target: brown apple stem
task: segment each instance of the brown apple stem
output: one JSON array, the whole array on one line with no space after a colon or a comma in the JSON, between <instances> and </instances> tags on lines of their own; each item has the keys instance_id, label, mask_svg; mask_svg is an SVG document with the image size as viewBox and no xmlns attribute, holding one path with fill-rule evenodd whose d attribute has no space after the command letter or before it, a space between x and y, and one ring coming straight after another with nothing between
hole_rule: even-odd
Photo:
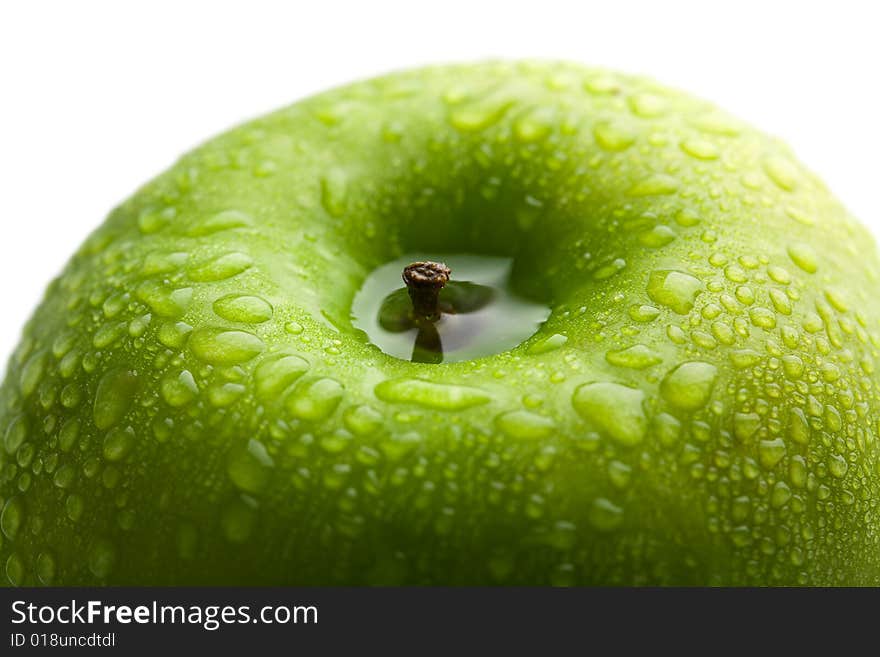
<instances>
[{"instance_id":1,"label":"brown apple stem","mask_svg":"<svg viewBox=\"0 0 880 657\"><path fill-rule=\"evenodd\" d=\"M438 302L440 290L444 287L449 280L451 270L445 264L431 261L413 262L405 268L402 275L403 280L407 286L410 299L412 303L414 319L432 322L439 320L441 313Z\"/></svg>"}]
</instances>

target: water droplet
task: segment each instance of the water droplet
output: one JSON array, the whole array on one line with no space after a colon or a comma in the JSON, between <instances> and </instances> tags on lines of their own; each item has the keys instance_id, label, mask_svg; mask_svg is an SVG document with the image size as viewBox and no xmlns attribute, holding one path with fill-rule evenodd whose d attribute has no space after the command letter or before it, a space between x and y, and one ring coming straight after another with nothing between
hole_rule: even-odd
<instances>
[{"instance_id":1,"label":"water droplet","mask_svg":"<svg viewBox=\"0 0 880 657\"><path fill-rule=\"evenodd\" d=\"M828 471L836 478L843 478L846 474L848 470L848 464L845 458L838 454L832 454L828 461Z\"/></svg>"},{"instance_id":2,"label":"water droplet","mask_svg":"<svg viewBox=\"0 0 880 657\"><path fill-rule=\"evenodd\" d=\"M145 275L163 274L177 271L182 269L188 259L189 254L185 252L152 252L146 256L140 272Z\"/></svg>"},{"instance_id":3,"label":"water droplet","mask_svg":"<svg viewBox=\"0 0 880 657\"><path fill-rule=\"evenodd\" d=\"M567 336L560 334L554 334L550 336L534 343L529 347L528 352L530 354L540 354L553 351L564 345L568 340Z\"/></svg>"},{"instance_id":4,"label":"water droplet","mask_svg":"<svg viewBox=\"0 0 880 657\"><path fill-rule=\"evenodd\" d=\"M758 450L759 461L762 467L769 470L776 466L784 457L786 453L786 447L784 441L780 438L759 441Z\"/></svg>"},{"instance_id":5,"label":"water droplet","mask_svg":"<svg viewBox=\"0 0 880 657\"><path fill-rule=\"evenodd\" d=\"M763 163L765 171L770 179L780 188L786 191L791 191L797 186L798 174L797 169L791 161L781 156L769 156Z\"/></svg>"},{"instance_id":6,"label":"water droplet","mask_svg":"<svg viewBox=\"0 0 880 657\"><path fill-rule=\"evenodd\" d=\"M540 439L550 435L557 429L553 419L523 410L502 413L495 418L495 424L503 433L514 438L527 439Z\"/></svg>"},{"instance_id":7,"label":"water droplet","mask_svg":"<svg viewBox=\"0 0 880 657\"><path fill-rule=\"evenodd\" d=\"M13 586L21 586L25 583L25 579L27 574L25 562L18 554L13 552L9 556L5 565L5 573L8 580Z\"/></svg>"},{"instance_id":8,"label":"water droplet","mask_svg":"<svg viewBox=\"0 0 880 657\"><path fill-rule=\"evenodd\" d=\"M199 237L213 234L218 232L237 228L248 227L253 224L253 218L249 215L243 212L236 210L225 210L203 219L198 220L191 225L187 231L187 235L191 237Z\"/></svg>"},{"instance_id":9,"label":"water droplet","mask_svg":"<svg viewBox=\"0 0 880 657\"><path fill-rule=\"evenodd\" d=\"M285 401L285 407L294 417L311 422L317 422L328 418L336 409L342 399L344 392L343 386L333 378L320 378L301 383L290 393Z\"/></svg>"},{"instance_id":10,"label":"water droplet","mask_svg":"<svg viewBox=\"0 0 880 657\"><path fill-rule=\"evenodd\" d=\"M623 445L630 446L640 443L645 438L647 427L647 419L643 410L644 393L640 390L619 384L608 382L597 382L582 385L575 390L572 400L573 407L582 417L608 436Z\"/></svg>"},{"instance_id":11,"label":"water droplet","mask_svg":"<svg viewBox=\"0 0 880 657\"><path fill-rule=\"evenodd\" d=\"M770 501L773 508L782 508L788 503L792 496L792 493L788 485L785 482L779 481L774 485L771 495Z\"/></svg>"},{"instance_id":12,"label":"water droplet","mask_svg":"<svg viewBox=\"0 0 880 657\"><path fill-rule=\"evenodd\" d=\"M644 323L651 322L659 316L660 312L658 308L648 305L640 305L636 306L630 306L629 313L630 318L637 322Z\"/></svg>"},{"instance_id":13,"label":"water droplet","mask_svg":"<svg viewBox=\"0 0 880 657\"><path fill-rule=\"evenodd\" d=\"M247 444L236 448L230 452L227 462L227 474L235 485L244 492L259 493L265 489L270 480L274 464L273 460L262 443L254 439L250 439Z\"/></svg>"},{"instance_id":14,"label":"water droplet","mask_svg":"<svg viewBox=\"0 0 880 657\"><path fill-rule=\"evenodd\" d=\"M80 430L80 421L76 418L71 418L63 424L59 433L59 447L62 452L68 452L75 446Z\"/></svg>"},{"instance_id":15,"label":"water droplet","mask_svg":"<svg viewBox=\"0 0 880 657\"><path fill-rule=\"evenodd\" d=\"M321 179L320 183L321 191L321 203L328 214L332 217L341 217L346 212L348 197L348 188L349 184L348 175L344 169L337 167L333 167Z\"/></svg>"},{"instance_id":16,"label":"water droplet","mask_svg":"<svg viewBox=\"0 0 880 657\"><path fill-rule=\"evenodd\" d=\"M184 346L193 329L191 325L181 321L176 322L172 321L165 321L160 326L157 336L160 343L170 349L178 350Z\"/></svg>"},{"instance_id":17,"label":"water droplet","mask_svg":"<svg viewBox=\"0 0 880 657\"><path fill-rule=\"evenodd\" d=\"M514 134L516 139L523 143L530 143L540 141L546 138L551 132L554 126L557 122L557 117L555 108L548 106L539 106L518 117L514 124Z\"/></svg>"},{"instance_id":18,"label":"water droplet","mask_svg":"<svg viewBox=\"0 0 880 657\"><path fill-rule=\"evenodd\" d=\"M635 141L636 137L636 132L629 127L619 122L602 121L596 124L593 129L593 135L598 145L604 150L610 152L620 152L625 150L631 146Z\"/></svg>"},{"instance_id":19,"label":"water droplet","mask_svg":"<svg viewBox=\"0 0 880 657\"><path fill-rule=\"evenodd\" d=\"M56 562L54 556L49 551L43 551L38 556L36 562L36 573L39 580L43 585L50 586L54 582L56 571Z\"/></svg>"},{"instance_id":20,"label":"water droplet","mask_svg":"<svg viewBox=\"0 0 880 657\"><path fill-rule=\"evenodd\" d=\"M88 554L88 566L90 571L99 579L103 579L109 576L115 568L117 558L115 546L109 541L105 539L97 539L90 547Z\"/></svg>"},{"instance_id":21,"label":"water droplet","mask_svg":"<svg viewBox=\"0 0 880 657\"><path fill-rule=\"evenodd\" d=\"M613 531L622 525L624 518L624 514L623 509L605 498L600 497L593 500L589 512L589 523L597 530L603 532Z\"/></svg>"},{"instance_id":22,"label":"water droplet","mask_svg":"<svg viewBox=\"0 0 880 657\"><path fill-rule=\"evenodd\" d=\"M631 110L635 115L644 118L653 118L661 115L666 111L668 104L666 100L660 96L649 92L641 92L633 95L628 98L628 103Z\"/></svg>"},{"instance_id":23,"label":"water droplet","mask_svg":"<svg viewBox=\"0 0 880 657\"><path fill-rule=\"evenodd\" d=\"M248 389L242 384L228 382L221 385L212 385L208 390L208 399L210 404L217 408L223 408L229 406L242 396Z\"/></svg>"},{"instance_id":24,"label":"water droplet","mask_svg":"<svg viewBox=\"0 0 880 657\"><path fill-rule=\"evenodd\" d=\"M218 365L230 365L249 361L261 353L265 347L264 343L256 336L244 331L205 328L194 331L188 345L197 358L207 363Z\"/></svg>"},{"instance_id":25,"label":"water droplet","mask_svg":"<svg viewBox=\"0 0 880 657\"><path fill-rule=\"evenodd\" d=\"M719 155L719 151L716 145L710 141L703 139L689 139L681 142L681 149L687 154L698 159L705 160L710 160L717 159Z\"/></svg>"},{"instance_id":26,"label":"water droplet","mask_svg":"<svg viewBox=\"0 0 880 657\"><path fill-rule=\"evenodd\" d=\"M69 463L67 463L58 468L54 473L53 482L56 487L63 489L71 488L70 487L76 479L76 467Z\"/></svg>"},{"instance_id":27,"label":"water droplet","mask_svg":"<svg viewBox=\"0 0 880 657\"><path fill-rule=\"evenodd\" d=\"M22 395L25 398L29 397L36 389L38 385L43 378L48 357L47 351L39 351L29 358L22 368L19 381Z\"/></svg>"},{"instance_id":28,"label":"water droplet","mask_svg":"<svg viewBox=\"0 0 880 657\"><path fill-rule=\"evenodd\" d=\"M232 294L217 299L213 305L214 312L219 316L229 321L255 324L267 321L273 317L273 308L269 303L260 297L251 295L242 295Z\"/></svg>"},{"instance_id":29,"label":"water droplet","mask_svg":"<svg viewBox=\"0 0 880 657\"><path fill-rule=\"evenodd\" d=\"M197 282L214 282L228 279L241 273L253 266L253 260L249 255L238 252L232 252L211 259L207 261L189 268L187 272L190 279Z\"/></svg>"},{"instance_id":30,"label":"water droplet","mask_svg":"<svg viewBox=\"0 0 880 657\"><path fill-rule=\"evenodd\" d=\"M754 307L749 310L749 317L751 322L754 326L768 330L775 328L777 322L775 313L768 309L761 307Z\"/></svg>"},{"instance_id":31,"label":"water droplet","mask_svg":"<svg viewBox=\"0 0 880 657\"><path fill-rule=\"evenodd\" d=\"M627 190L627 195L631 197L641 197L659 195L667 195L676 192L680 186L679 180L668 175L662 174L654 174L636 183Z\"/></svg>"},{"instance_id":32,"label":"water droplet","mask_svg":"<svg viewBox=\"0 0 880 657\"><path fill-rule=\"evenodd\" d=\"M12 541L15 539L24 522L25 516L24 506L22 500L18 497L11 497L6 501L0 514L0 529L5 537Z\"/></svg>"},{"instance_id":33,"label":"water droplet","mask_svg":"<svg viewBox=\"0 0 880 657\"><path fill-rule=\"evenodd\" d=\"M792 310L791 302L786 294L781 290L773 287L769 292L770 298L776 312L787 316L791 314Z\"/></svg>"},{"instance_id":34,"label":"water droplet","mask_svg":"<svg viewBox=\"0 0 880 657\"><path fill-rule=\"evenodd\" d=\"M93 416L96 427L101 430L109 429L120 421L128 411L133 401L138 385L137 373L121 368L110 370L102 376L96 391L93 410Z\"/></svg>"},{"instance_id":35,"label":"water droplet","mask_svg":"<svg viewBox=\"0 0 880 657\"><path fill-rule=\"evenodd\" d=\"M103 446L103 454L105 459L111 462L115 462L123 460L130 452L135 442L135 433L133 428L129 426L125 428L115 428L109 431L104 439Z\"/></svg>"},{"instance_id":36,"label":"water droplet","mask_svg":"<svg viewBox=\"0 0 880 657\"><path fill-rule=\"evenodd\" d=\"M449 119L452 126L456 129L463 132L473 132L483 130L498 122L511 107L512 101L503 97L491 95L456 107L451 111Z\"/></svg>"},{"instance_id":37,"label":"water droplet","mask_svg":"<svg viewBox=\"0 0 880 657\"><path fill-rule=\"evenodd\" d=\"M162 208L151 207L141 211L138 217L138 226L140 231L146 235L156 233L173 220L176 215L176 211L174 207Z\"/></svg>"},{"instance_id":38,"label":"water droplet","mask_svg":"<svg viewBox=\"0 0 880 657\"><path fill-rule=\"evenodd\" d=\"M76 522L80 519L85 508L85 505L82 497L76 494L70 494L65 501L65 509L67 516L72 522Z\"/></svg>"},{"instance_id":39,"label":"water droplet","mask_svg":"<svg viewBox=\"0 0 880 657\"><path fill-rule=\"evenodd\" d=\"M660 388L661 395L674 407L682 410L693 411L700 409L708 402L717 376L717 368L713 365L700 361L690 361L679 365L668 373L661 383Z\"/></svg>"},{"instance_id":40,"label":"water droplet","mask_svg":"<svg viewBox=\"0 0 880 657\"><path fill-rule=\"evenodd\" d=\"M153 312L162 317L175 318L184 314L191 304L193 296L193 289L189 287L175 289L171 287L152 281L147 281L138 287L135 294L140 301L148 305Z\"/></svg>"},{"instance_id":41,"label":"water droplet","mask_svg":"<svg viewBox=\"0 0 880 657\"><path fill-rule=\"evenodd\" d=\"M628 487L632 476L632 467L617 460L613 460L608 465L607 472L612 485L617 489L622 490Z\"/></svg>"},{"instance_id":42,"label":"water droplet","mask_svg":"<svg viewBox=\"0 0 880 657\"><path fill-rule=\"evenodd\" d=\"M678 314L687 314L693 307L695 299L702 289L702 283L695 277L685 273L673 270L659 270L651 273L647 287L648 296L655 302L668 307Z\"/></svg>"},{"instance_id":43,"label":"water droplet","mask_svg":"<svg viewBox=\"0 0 880 657\"><path fill-rule=\"evenodd\" d=\"M465 386L430 382L417 379L404 378L387 380L377 385L374 391L378 398L389 403L408 403L433 409L446 411L461 410L490 402L490 396L481 389Z\"/></svg>"},{"instance_id":44,"label":"water droplet","mask_svg":"<svg viewBox=\"0 0 880 657\"><path fill-rule=\"evenodd\" d=\"M92 338L92 345L97 349L102 349L108 347L122 337L125 332L126 326L125 322L118 322L114 323L105 324L97 330Z\"/></svg>"},{"instance_id":45,"label":"water droplet","mask_svg":"<svg viewBox=\"0 0 880 657\"><path fill-rule=\"evenodd\" d=\"M376 410L368 405L360 405L351 407L344 412L343 419L346 428L354 434L360 436L367 436L375 434L383 425L383 416Z\"/></svg>"},{"instance_id":46,"label":"water droplet","mask_svg":"<svg viewBox=\"0 0 880 657\"><path fill-rule=\"evenodd\" d=\"M730 352L730 360L736 369L745 369L758 364L761 360L761 355L757 352L751 349L741 349Z\"/></svg>"},{"instance_id":47,"label":"water droplet","mask_svg":"<svg viewBox=\"0 0 880 657\"><path fill-rule=\"evenodd\" d=\"M675 232L667 226L661 224L655 226L650 230L639 235L639 243L650 248L660 248L672 242L676 237Z\"/></svg>"},{"instance_id":48,"label":"water droplet","mask_svg":"<svg viewBox=\"0 0 880 657\"><path fill-rule=\"evenodd\" d=\"M249 539L255 528L257 517L257 506L254 500L245 496L234 500L225 507L221 516L221 525L225 538L233 543L243 543Z\"/></svg>"},{"instance_id":49,"label":"water droplet","mask_svg":"<svg viewBox=\"0 0 880 657\"><path fill-rule=\"evenodd\" d=\"M176 374L171 373L163 379L160 387L162 396L166 403L175 408L184 406L190 403L197 397L199 390L197 385L191 372L186 369Z\"/></svg>"},{"instance_id":50,"label":"water droplet","mask_svg":"<svg viewBox=\"0 0 880 657\"><path fill-rule=\"evenodd\" d=\"M4 446L6 453L11 455L15 453L24 442L27 437L27 425L24 415L19 415L10 422L4 436Z\"/></svg>"},{"instance_id":51,"label":"water droplet","mask_svg":"<svg viewBox=\"0 0 880 657\"><path fill-rule=\"evenodd\" d=\"M663 361L659 354L643 344L636 344L632 346L621 350L614 350L606 352L606 360L611 364L620 367L635 369L644 369Z\"/></svg>"},{"instance_id":52,"label":"water droplet","mask_svg":"<svg viewBox=\"0 0 880 657\"><path fill-rule=\"evenodd\" d=\"M801 455L796 455L791 458L789 466L789 477L791 484L797 488L804 488L807 484L808 473L805 460Z\"/></svg>"},{"instance_id":53,"label":"water droplet","mask_svg":"<svg viewBox=\"0 0 880 657\"><path fill-rule=\"evenodd\" d=\"M760 416L756 413L734 413L734 436L741 442L747 442L753 437L759 428L761 423Z\"/></svg>"},{"instance_id":54,"label":"water droplet","mask_svg":"<svg viewBox=\"0 0 880 657\"><path fill-rule=\"evenodd\" d=\"M293 383L309 370L309 363L304 359L295 355L285 355L273 360L268 360L260 364L256 369L254 373L257 394L261 398L268 401L279 399L284 391Z\"/></svg>"},{"instance_id":55,"label":"water droplet","mask_svg":"<svg viewBox=\"0 0 880 657\"><path fill-rule=\"evenodd\" d=\"M787 250L788 254L791 259L799 268L808 273L815 273L818 268L818 263L816 253L812 247L803 243L796 243L789 246Z\"/></svg>"}]
</instances>

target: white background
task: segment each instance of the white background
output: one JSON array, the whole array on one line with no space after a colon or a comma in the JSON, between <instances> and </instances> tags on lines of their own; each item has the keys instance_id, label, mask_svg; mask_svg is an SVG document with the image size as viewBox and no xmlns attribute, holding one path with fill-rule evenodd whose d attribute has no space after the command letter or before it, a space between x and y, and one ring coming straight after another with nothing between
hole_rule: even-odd
<instances>
[{"instance_id":1,"label":"white background","mask_svg":"<svg viewBox=\"0 0 880 657\"><path fill-rule=\"evenodd\" d=\"M880 135L878 18L873 2L764 2L576 1L489 2L449 0L419 1L196 2L176 1L124 2L0 0L0 363L13 350L21 328L48 283L91 229L99 224L109 209L195 144L232 125L325 88L390 70L430 63L497 57L563 58L648 75L711 100L792 144L803 161L820 174L847 205L879 234Z\"/></svg>"}]
</instances>

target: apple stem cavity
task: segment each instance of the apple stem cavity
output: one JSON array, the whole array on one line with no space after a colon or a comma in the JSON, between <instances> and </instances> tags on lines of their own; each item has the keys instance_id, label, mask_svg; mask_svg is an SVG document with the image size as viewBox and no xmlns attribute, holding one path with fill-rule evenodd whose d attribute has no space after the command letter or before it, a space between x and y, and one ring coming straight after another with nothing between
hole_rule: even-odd
<instances>
[{"instance_id":1,"label":"apple stem cavity","mask_svg":"<svg viewBox=\"0 0 880 657\"><path fill-rule=\"evenodd\" d=\"M449 281L451 270L446 264L430 261L422 261L412 263L405 267L402 274L403 280L407 287L412 306L413 317L418 321L437 322L440 318L439 295L440 291Z\"/></svg>"}]
</instances>

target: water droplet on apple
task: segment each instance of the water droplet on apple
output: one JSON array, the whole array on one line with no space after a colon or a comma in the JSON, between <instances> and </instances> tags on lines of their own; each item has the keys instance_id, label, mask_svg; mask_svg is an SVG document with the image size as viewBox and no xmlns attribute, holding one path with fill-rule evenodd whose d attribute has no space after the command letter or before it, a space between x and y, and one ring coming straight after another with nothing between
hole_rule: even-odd
<instances>
[{"instance_id":1,"label":"water droplet on apple","mask_svg":"<svg viewBox=\"0 0 880 657\"><path fill-rule=\"evenodd\" d=\"M567 336L561 334L555 333L543 339L536 341L529 347L528 352L530 354L541 354L551 352L563 346L568 340Z\"/></svg>"},{"instance_id":2,"label":"water droplet on apple","mask_svg":"<svg viewBox=\"0 0 880 657\"><path fill-rule=\"evenodd\" d=\"M627 348L619 350L609 350L606 354L606 360L611 364L620 367L632 369L643 369L662 362L662 359L658 353L643 344L636 344Z\"/></svg>"},{"instance_id":3,"label":"water droplet on apple","mask_svg":"<svg viewBox=\"0 0 880 657\"><path fill-rule=\"evenodd\" d=\"M193 296L193 289L189 287L176 289L154 281L143 282L137 289L135 295L139 300L148 305L153 312L162 317L175 318L184 314L191 304Z\"/></svg>"},{"instance_id":4,"label":"water droplet on apple","mask_svg":"<svg viewBox=\"0 0 880 657\"><path fill-rule=\"evenodd\" d=\"M304 359L295 355L283 355L273 359L264 361L255 369L254 376L257 395L262 399L268 401L277 400L286 389L309 370L309 363Z\"/></svg>"},{"instance_id":5,"label":"water droplet on apple","mask_svg":"<svg viewBox=\"0 0 880 657\"><path fill-rule=\"evenodd\" d=\"M78 418L69 418L62 426L58 437L59 443L59 447L62 452L69 452L76 445L80 429L80 422Z\"/></svg>"},{"instance_id":6,"label":"water droplet on apple","mask_svg":"<svg viewBox=\"0 0 880 657\"><path fill-rule=\"evenodd\" d=\"M124 368L115 368L105 373L99 381L95 396L93 411L94 422L97 428L102 430L110 428L119 422L128 411L133 401L138 384L137 374Z\"/></svg>"},{"instance_id":7,"label":"water droplet on apple","mask_svg":"<svg viewBox=\"0 0 880 657\"><path fill-rule=\"evenodd\" d=\"M675 193L680 188L680 182L677 178L664 174L654 174L636 183L627 190L627 195L631 197L642 197L660 195L667 195Z\"/></svg>"},{"instance_id":8,"label":"water droplet on apple","mask_svg":"<svg viewBox=\"0 0 880 657\"><path fill-rule=\"evenodd\" d=\"M463 132L474 132L483 130L498 122L511 107L513 102L503 97L490 95L455 107L451 110L449 117L450 124L456 129Z\"/></svg>"},{"instance_id":9,"label":"water droplet on apple","mask_svg":"<svg viewBox=\"0 0 880 657\"><path fill-rule=\"evenodd\" d=\"M418 379L404 378L387 380L378 384L374 390L377 397L383 401L390 403L407 403L428 408L447 411L462 410L490 402L490 396L481 389L465 386L431 382Z\"/></svg>"},{"instance_id":10,"label":"water droplet on apple","mask_svg":"<svg viewBox=\"0 0 880 657\"><path fill-rule=\"evenodd\" d=\"M633 95L628 98L628 103L631 110L635 115L644 118L653 118L661 115L666 112L668 105L667 101L662 97L652 93L646 92L641 92Z\"/></svg>"},{"instance_id":11,"label":"water droplet on apple","mask_svg":"<svg viewBox=\"0 0 880 657\"><path fill-rule=\"evenodd\" d=\"M321 192L321 203L324 208L331 217L340 217L345 213L347 206L349 181L348 175L344 169L336 167L331 169L326 175L322 177L320 182Z\"/></svg>"},{"instance_id":12,"label":"water droplet on apple","mask_svg":"<svg viewBox=\"0 0 880 657\"><path fill-rule=\"evenodd\" d=\"M383 417L377 410L368 405L359 405L351 407L344 412L343 419L346 428L354 434L360 436L368 436L374 434L382 427L384 422Z\"/></svg>"},{"instance_id":13,"label":"water droplet on apple","mask_svg":"<svg viewBox=\"0 0 880 657\"><path fill-rule=\"evenodd\" d=\"M791 259L799 268L808 273L815 273L818 268L818 262L816 254L812 247L804 243L796 243L789 246L787 250L788 254Z\"/></svg>"},{"instance_id":14,"label":"water droplet on apple","mask_svg":"<svg viewBox=\"0 0 880 657\"><path fill-rule=\"evenodd\" d=\"M786 451L786 446L784 441L780 437L775 439L763 440L759 441L758 448L758 458L759 462L763 468L769 470L773 468L785 457Z\"/></svg>"},{"instance_id":15,"label":"water droplet on apple","mask_svg":"<svg viewBox=\"0 0 880 657\"><path fill-rule=\"evenodd\" d=\"M40 582L47 586L51 586L54 581L56 573L56 561L54 556L50 551L44 550L37 556L35 568L36 574Z\"/></svg>"},{"instance_id":16,"label":"water droplet on apple","mask_svg":"<svg viewBox=\"0 0 880 657\"><path fill-rule=\"evenodd\" d=\"M255 335L245 331L204 328L195 331L190 338L189 347L197 358L207 363L217 365L229 365L241 363L251 360L262 352L266 345Z\"/></svg>"},{"instance_id":17,"label":"water droplet on apple","mask_svg":"<svg viewBox=\"0 0 880 657\"><path fill-rule=\"evenodd\" d=\"M521 116L517 118L514 124L514 134L516 139L522 143L528 143L537 142L545 139L551 134L553 127L558 123L555 108L547 106L540 106L531 109Z\"/></svg>"},{"instance_id":18,"label":"water droplet on apple","mask_svg":"<svg viewBox=\"0 0 880 657\"><path fill-rule=\"evenodd\" d=\"M763 164L765 172L772 181L781 189L785 191L791 191L796 187L798 179L798 171L794 164L786 158L774 155L765 159Z\"/></svg>"},{"instance_id":19,"label":"water droplet on apple","mask_svg":"<svg viewBox=\"0 0 880 657\"><path fill-rule=\"evenodd\" d=\"M630 127L618 121L602 121L593 126L593 134L596 142L603 150L614 153L623 151L630 147L636 140L636 132Z\"/></svg>"},{"instance_id":20,"label":"water droplet on apple","mask_svg":"<svg viewBox=\"0 0 880 657\"><path fill-rule=\"evenodd\" d=\"M256 501L249 497L243 496L229 503L223 510L221 516L221 525L224 536L232 543L242 543L248 540L254 531L256 523L256 512L257 506Z\"/></svg>"},{"instance_id":21,"label":"water droplet on apple","mask_svg":"<svg viewBox=\"0 0 880 657\"><path fill-rule=\"evenodd\" d=\"M661 382L660 391L665 400L674 407L682 410L693 411L702 408L710 398L717 374L717 368L713 365L700 361L691 361L682 364L670 371Z\"/></svg>"},{"instance_id":22,"label":"water droplet on apple","mask_svg":"<svg viewBox=\"0 0 880 657\"><path fill-rule=\"evenodd\" d=\"M8 580L12 586L20 586L24 585L27 574L26 566L24 561L18 553L12 552L5 563L5 573Z\"/></svg>"},{"instance_id":23,"label":"water droplet on apple","mask_svg":"<svg viewBox=\"0 0 880 657\"><path fill-rule=\"evenodd\" d=\"M703 139L697 139L693 138L685 140L681 143L681 148L683 152L695 158L702 160L710 160L717 159L720 153L718 148L713 142Z\"/></svg>"},{"instance_id":24,"label":"water droplet on apple","mask_svg":"<svg viewBox=\"0 0 880 657\"><path fill-rule=\"evenodd\" d=\"M76 468L73 464L67 463L58 468L54 473L53 482L56 487L63 489L70 488L74 482L76 477Z\"/></svg>"},{"instance_id":25,"label":"water droplet on apple","mask_svg":"<svg viewBox=\"0 0 880 657\"><path fill-rule=\"evenodd\" d=\"M249 215L243 212L236 210L225 210L194 222L187 230L187 235L191 237L199 237L213 234L218 232L238 228L253 226L253 218Z\"/></svg>"},{"instance_id":26,"label":"water droplet on apple","mask_svg":"<svg viewBox=\"0 0 880 657\"><path fill-rule=\"evenodd\" d=\"M252 295L242 295L232 294L217 299L213 305L214 312L219 316L229 321L255 324L265 322L272 318L273 308L269 303L260 297Z\"/></svg>"},{"instance_id":27,"label":"water droplet on apple","mask_svg":"<svg viewBox=\"0 0 880 657\"><path fill-rule=\"evenodd\" d=\"M603 532L607 532L614 531L622 525L624 518L624 512L622 507L616 505L606 498L600 497L593 500L589 510L588 516L590 524L597 530Z\"/></svg>"},{"instance_id":28,"label":"water droplet on apple","mask_svg":"<svg viewBox=\"0 0 880 657\"><path fill-rule=\"evenodd\" d=\"M523 410L505 412L495 418L495 424L503 433L514 438L527 439L539 439L551 435L556 429L556 423L550 418Z\"/></svg>"},{"instance_id":29,"label":"water droplet on apple","mask_svg":"<svg viewBox=\"0 0 880 657\"><path fill-rule=\"evenodd\" d=\"M344 396L344 388L339 382L331 378L320 378L300 383L285 399L284 405L287 411L296 418L312 422L317 422L328 418L336 409Z\"/></svg>"},{"instance_id":30,"label":"water droplet on apple","mask_svg":"<svg viewBox=\"0 0 880 657\"><path fill-rule=\"evenodd\" d=\"M701 291L703 286L700 280L689 274L673 270L659 270L651 273L647 287L648 296L655 302L668 307L678 314L687 314L693 307L695 299Z\"/></svg>"},{"instance_id":31,"label":"water droplet on apple","mask_svg":"<svg viewBox=\"0 0 880 657\"><path fill-rule=\"evenodd\" d=\"M246 444L235 448L230 452L227 462L227 474L235 485L244 492L253 493L260 493L265 489L270 480L274 466L274 462L263 443L251 438Z\"/></svg>"},{"instance_id":32,"label":"water droplet on apple","mask_svg":"<svg viewBox=\"0 0 880 657\"><path fill-rule=\"evenodd\" d=\"M647 429L647 419L643 410L644 393L640 390L612 382L598 382L581 385L575 390L572 401L575 410L586 420L602 432L624 446L631 446L640 443L645 437Z\"/></svg>"},{"instance_id":33,"label":"water droplet on apple","mask_svg":"<svg viewBox=\"0 0 880 657\"><path fill-rule=\"evenodd\" d=\"M25 512L24 505L20 497L15 496L10 498L6 501L0 514L0 530L7 539L14 541L18 534L25 520Z\"/></svg>"},{"instance_id":34,"label":"water droplet on apple","mask_svg":"<svg viewBox=\"0 0 880 657\"><path fill-rule=\"evenodd\" d=\"M208 400L210 404L216 408L223 408L229 406L242 396L248 390L243 384L228 382L218 385L212 385L208 390Z\"/></svg>"},{"instance_id":35,"label":"water droplet on apple","mask_svg":"<svg viewBox=\"0 0 880 657\"><path fill-rule=\"evenodd\" d=\"M4 447L7 454L14 454L24 442L26 440L28 431L25 416L19 415L12 420L7 427L4 437Z\"/></svg>"},{"instance_id":36,"label":"water droplet on apple","mask_svg":"<svg viewBox=\"0 0 880 657\"><path fill-rule=\"evenodd\" d=\"M115 428L109 431L106 435L103 442L103 454L105 459L111 462L115 462L123 460L130 452L135 442L135 433L133 427L129 426L124 428Z\"/></svg>"},{"instance_id":37,"label":"water droplet on apple","mask_svg":"<svg viewBox=\"0 0 880 657\"><path fill-rule=\"evenodd\" d=\"M161 394L165 402L169 405L176 408L184 406L190 403L197 397L199 390L192 373L188 370L183 370L178 373L172 373L163 378L160 388Z\"/></svg>"},{"instance_id":38,"label":"water droplet on apple","mask_svg":"<svg viewBox=\"0 0 880 657\"><path fill-rule=\"evenodd\" d=\"M116 548L109 540L103 539L97 539L91 545L88 552L88 566L90 571L99 579L104 579L110 575L115 568L117 557Z\"/></svg>"},{"instance_id":39,"label":"water droplet on apple","mask_svg":"<svg viewBox=\"0 0 880 657\"><path fill-rule=\"evenodd\" d=\"M253 260L249 255L238 252L232 252L211 259L207 261L190 267L187 272L190 279L197 282L214 282L228 279L245 271L253 266Z\"/></svg>"}]
</instances>

